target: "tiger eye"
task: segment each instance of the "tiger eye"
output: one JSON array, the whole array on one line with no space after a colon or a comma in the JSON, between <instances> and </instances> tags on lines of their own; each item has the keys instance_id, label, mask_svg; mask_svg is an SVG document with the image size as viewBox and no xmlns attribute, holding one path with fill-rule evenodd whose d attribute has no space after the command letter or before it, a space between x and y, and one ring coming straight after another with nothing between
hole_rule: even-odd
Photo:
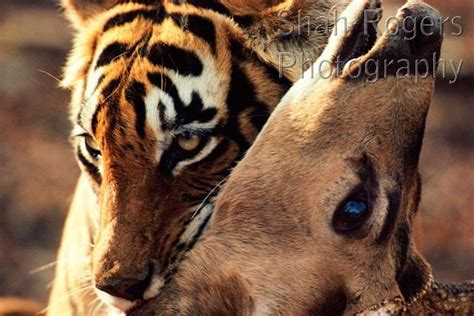
<instances>
[{"instance_id":1,"label":"tiger eye","mask_svg":"<svg viewBox=\"0 0 474 316\"><path fill-rule=\"evenodd\" d=\"M85 136L84 139L85 146L88 152L93 158L97 158L101 154L99 145L98 144L93 137L89 136Z\"/></svg>"},{"instance_id":2,"label":"tiger eye","mask_svg":"<svg viewBox=\"0 0 474 316\"><path fill-rule=\"evenodd\" d=\"M198 135L186 133L185 134L181 134L177 136L177 142L178 144L183 150L188 151L192 151L196 149L200 144L202 138Z\"/></svg>"}]
</instances>

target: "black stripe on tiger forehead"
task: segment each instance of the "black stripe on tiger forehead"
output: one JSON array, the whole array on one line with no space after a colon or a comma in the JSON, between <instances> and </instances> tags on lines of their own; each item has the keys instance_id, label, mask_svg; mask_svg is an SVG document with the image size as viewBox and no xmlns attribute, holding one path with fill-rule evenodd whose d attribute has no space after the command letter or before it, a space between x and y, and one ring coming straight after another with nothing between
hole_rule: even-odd
<instances>
[{"instance_id":1,"label":"black stripe on tiger forehead","mask_svg":"<svg viewBox=\"0 0 474 316\"><path fill-rule=\"evenodd\" d=\"M217 109L211 105L205 108L201 97L198 92L193 91L191 97L191 102L187 105L185 105L178 93L178 89L170 78L166 75L162 73L157 72L155 73L149 73L148 76L149 81L155 86L159 88L167 94L173 101L173 106L176 114L174 122L167 122L164 116L164 108L162 102L159 109L162 120L162 129L169 129L173 127L173 125L185 125L193 122L206 123L213 120L217 113Z\"/></svg>"},{"instance_id":2,"label":"black stripe on tiger forehead","mask_svg":"<svg viewBox=\"0 0 474 316\"><path fill-rule=\"evenodd\" d=\"M133 45L122 43L118 41L108 44L100 53L95 66L96 69L100 67L105 66L115 61L121 57L130 57L138 46L142 48L139 52L141 56L146 56L153 64L165 67L176 71L184 75L190 74L196 76L202 72L202 63L194 52L175 46L177 45L166 43L156 43L150 48L146 48L147 44L153 35L151 29L149 36L140 40ZM151 22L155 25L161 25L166 18L170 18L174 22L175 26L183 32L189 33L205 42L210 48L214 55L216 52L216 30L213 22L207 18L194 14L168 13L162 5L158 5L153 7L136 9L131 11L118 13L107 20L103 27L103 32L121 32L115 29L133 22L139 19L143 19Z\"/></svg>"},{"instance_id":3,"label":"black stripe on tiger forehead","mask_svg":"<svg viewBox=\"0 0 474 316\"><path fill-rule=\"evenodd\" d=\"M176 13L172 13L171 17L178 26L182 29L191 32L195 36L199 38L205 42L210 46L212 51L215 56L216 53L216 32L215 27L213 22L208 19L201 16L196 15L192 14L186 15Z\"/></svg>"},{"instance_id":4,"label":"black stripe on tiger forehead","mask_svg":"<svg viewBox=\"0 0 474 316\"><path fill-rule=\"evenodd\" d=\"M183 49L172 44L159 43L153 45L148 54L148 60L155 65L164 67L170 70L173 70L183 76L193 75L194 76L199 76L203 70L203 65L199 57L194 52Z\"/></svg>"},{"instance_id":5,"label":"black stripe on tiger forehead","mask_svg":"<svg viewBox=\"0 0 474 316\"><path fill-rule=\"evenodd\" d=\"M118 3L133 3L149 5L155 5L161 2L160 0L119 0Z\"/></svg>"},{"instance_id":6,"label":"black stripe on tiger forehead","mask_svg":"<svg viewBox=\"0 0 474 316\"><path fill-rule=\"evenodd\" d=\"M123 13L119 13L108 20L105 24L103 28L103 32L106 32L112 28L122 26L126 24L134 21L139 18L143 18L143 19L151 21L158 24L162 22L165 17L165 13L164 8L160 7L158 8L147 8L134 10Z\"/></svg>"},{"instance_id":7,"label":"black stripe on tiger forehead","mask_svg":"<svg viewBox=\"0 0 474 316\"><path fill-rule=\"evenodd\" d=\"M116 78L109 81L103 90L102 89L102 94L104 97L104 99L108 99L114 94L118 91L120 84L120 78ZM99 112L102 111L104 106L105 106L103 102L101 102L97 107L97 108L92 117L91 121L91 125L92 133L95 135L97 131L98 119ZM79 116L81 116L82 111L81 111Z\"/></svg>"},{"instance_id":8,"label":"black stripe on tiger forehead","mask_svg":"<svg viewBox=\"0 0 474 316\"><path fill-rule=\"evenodd\" d=\"M231 16L231 14L227 7L226 7L221 3L219 1L213 0L171 0L171 2L177 5L184 4L190 4L196 7L201 8L208 9L216 12L226 16Z\"/></svg>"},{"instance_id":9,"label":"black stripe on tiger forehead","mask_svg":"<svg viewBox=\"0 0 474 316\"><path fill-rule=\"evenodd\" d=\"M133 60L138 56L146 58L153 64L175 72L183 76L200 76L204 67L201 60L193 51L181 48L173 44L163 43L156 43L147 48L149 42L153 36L150 29L150 35L140 39L133 44L114 42L108 44L98 55L94 70L106 66L122 58L129 59L124 63L129 64L128 69L132 66ZM156 25L161 24L167 17L171 18L177 28L184 32L188 32L204 41L214 54L216 47L216 32L213 22L206 18L195 15L186 15L175 13L169 15L163 6L155 2L155 7L147 7L119 13L108 19L103 28L103 32L120 32L120 27L139 19L151 21ZM143 99L139 102L138 98L146 96L145 86L138 89L138 84L135 82L126 89L126 98L132 105L136 113L136 130L140 137L144 137L144 127L146 112ZM194 93L192 103L186 115L182 114L180 119L185 123L192 122L194 116L199 116L195 119L200 122L210 121L215 115L216 109L208 109L200 113L203 107L202 100L198 94ZM111 94L111 90L116 91L119 87L121 81L125 83L126 79L121 76L117 78L111 79L102 90L101 95L103 100L107 100ZM101 101L91 119L92 134L96 134L99 112L104 110L105 102ZM184 106L178 97L176 93L172 93L178 113L184 112ZM106 73L103 73L97 83L94 92L102 83L106 77ZM81 117L81 111L77 117Z\"/></svg>"},{"instance_id":10,"label":"black stripe on tiger forehead","mask_svg":"<svg viewBox=\"0 0 474 316\"><path fill-rule=\"evenodd\" d=\"M146 107L144 99L146 93L146 89L144 84L138 81L133 80L128 86L125 92L125 97L128 102L132 104L135 114L135 126L137 134L141 138L145 138L146 111Z\"/></svg>"},{"instance_id":11,"label":"black stripe on tiger forehead","mask_svg":"<svg viewBox=\"0 0 474 316\"><path fill-rule=\"evenodd\" d=\"M121 57L130 57L132 51L127 44L117 42L113 42L105 47L100 54L95 65L95 69L109 64Z\"/></svg>"}]
</instances>

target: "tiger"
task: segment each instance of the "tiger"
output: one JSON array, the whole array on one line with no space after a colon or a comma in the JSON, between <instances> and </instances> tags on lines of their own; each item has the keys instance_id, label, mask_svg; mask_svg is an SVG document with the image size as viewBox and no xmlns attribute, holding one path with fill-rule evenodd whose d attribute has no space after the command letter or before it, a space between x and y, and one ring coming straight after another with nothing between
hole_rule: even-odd
<instances>
[{"instance_id":1,"label":"tiger","mask_svg":"<svg viewBox=\"0 0 474 316\"><path fill-rule=\"evenodd\" d=\"M270 0L264 1L218 0L62 0L62 7L75 33L72 49L68 57L61 86L71 91L70 114L72 125L71 140L81 173L63 232L47 313L51 315L81 315L130 310L136 303L156 297L177 271L180 261L209 227L215 196L235 166L244 156L280 99L302 73L319 55L326 44L339 8L347 5L345 0ZM294 59L282 67L285 55Z\"/></svg>"}]
</instances>

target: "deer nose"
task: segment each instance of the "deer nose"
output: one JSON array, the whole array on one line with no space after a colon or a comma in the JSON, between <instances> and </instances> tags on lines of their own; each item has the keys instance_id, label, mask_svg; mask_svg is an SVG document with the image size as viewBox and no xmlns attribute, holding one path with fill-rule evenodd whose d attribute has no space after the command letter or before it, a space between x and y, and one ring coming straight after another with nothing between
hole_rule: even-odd
<instances>
[{"instance_id":1,"label":"deer nose","mask_svg":"<svg viewBox=\"0 0 474 316\"><path fill-rule=\"evenodd\" d=\"M144 293L149 286L150 285L153 273L153 265L150 264L148 270L146 277L144 279L136 278L133 279L129 278L109 278L102 281L96 284L96 288L113 296L125 299L130 301L143 300Z\"/></svg>"},{"instance_id":2,"label":"deer nose","mask_svg":"<svg viewBox=\"0 0 474 316\"><path fill-rule=\"evenodd\" d=\"M439 49L443 37L442 22L438 11L427 4L422 2L412 0L406 6L401 9L405 17L403 28L406 33L405 38L408 40L411 52L414 55L424 57L429 57Z\"/></svg>"},{"instance_id":3,"label":"deer nose","mask_svg":"<svg viewBox=\"0 0 474 316\"><path fill-rule=\"evenodd\" d=\"M441 46L443 37L441 16L437 10L420 0L410 0L397 12L397 19L393 20L388 24L389 29L381 40L384 44L376 46L372 58L379 61L382 60L388 65L386 70L396 76L402 73L405 74L407 70L412 74L424 77L429 74L435 74L440 55ZM400 66L408 63L408 69L402 71ZM392 62L395 66L389 66Z\"/></svg>"}]
</instances>

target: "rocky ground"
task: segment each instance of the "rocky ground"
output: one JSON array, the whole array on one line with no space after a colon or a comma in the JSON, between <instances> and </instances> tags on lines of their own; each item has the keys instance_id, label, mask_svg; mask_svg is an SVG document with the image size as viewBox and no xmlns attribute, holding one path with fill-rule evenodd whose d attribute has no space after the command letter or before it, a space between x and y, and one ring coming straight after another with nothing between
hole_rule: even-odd
<instances>
[{"instance_id":1,"label":"rocky ground","mask_svg":"<svg viewBox=\"0 0 474 316\"><path fill-rule=\"evenodd\" d=\"M70 30L52 0L0 0L0 291L0 295L18 295L37 298L44 301L48 294L47 286L52 278L52 268L37 272L35 269L54 261L62 226L78 172L68 140L69 125L67 112L68 93L57 88L57 78L70 44ZM474 75L473 60L470 55L474 48L472 1L453 1L433 0L442 7L443 14L449 16L461 15L465 32L461 37L447 36L442 58L465 59L463 78L453 85L449 85L446 79L439 80L429 119L421 165L424 182L424 192L419 219L417 237L423 252L434 266L435 275L439 280L452 281L474 278L474 187ZM394 1L385 1L393 6Z\"/></svg>"}]
</instances>

